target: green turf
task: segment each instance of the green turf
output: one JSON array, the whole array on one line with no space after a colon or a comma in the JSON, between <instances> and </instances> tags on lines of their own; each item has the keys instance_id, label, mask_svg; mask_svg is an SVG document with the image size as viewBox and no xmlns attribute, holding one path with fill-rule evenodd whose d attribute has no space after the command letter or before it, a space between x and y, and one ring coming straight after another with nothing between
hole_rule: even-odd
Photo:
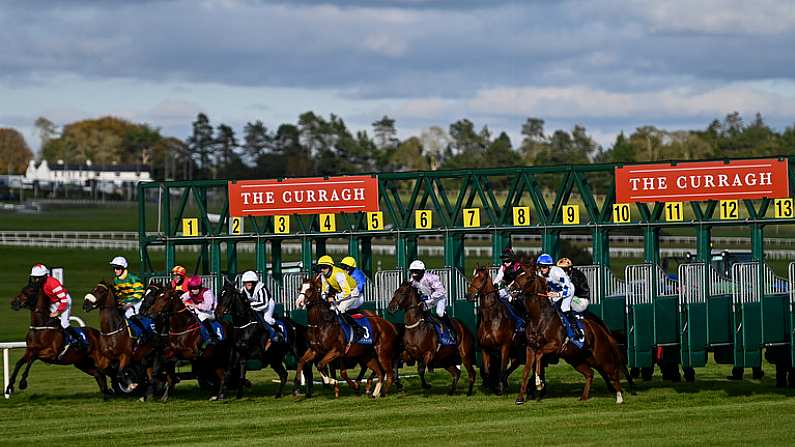
<instances>
[{"instance_id":1,"label":"green turf","mask_svg":"<svg viewBox=\"0 0 795 447\"><path fill-rule=\"evenodd\" d=\"M47 208L39 214L16 213L4 211L0 211L0 230L62 231L138 231L138 205L135 203L115 204L105 207L99 202L96 207L76 206L60 206ZM156 207L149 205L147 215L148 228L156 228L157 212Z\"/></svg>"},{"instance_id":2,"label":"green turf","mask_svg":"<svg viewBox=\"0 0 795 447\"><path fill-rule=\"evenodd\" d=\"M444 395L449 376L440 370L431 375L434 387L428 394L421 391L416 377L405 377L406 391L377 401L356 397L344 386L342 399L334 400L330 392L318 387L319 394L311 399L273 398L272 372L253 372L248 376L255 384L244 399L218 403L205 401L208 395L188 380L178 385L176 395L166 404L158 402L143 403L125 398L103 403L92 379L71 367L38 365L31 370L29 388L0 403L0 427L4 427L1 445L85 445L101 443L107 445L247 445L278 441L294 445L371 445L450 444L465 445L551 444L616 445L726 445L731 444L778 445L787 444L795 431L791 422L795 416L793 392L776 389L768 376L761 381L729 382L724 379L729 367L712 365L699 371L696 384L673 384L656 379L638 384L638 396L627 396L625 405L617 406L599 379L595 383L592 401L577 401L583 381L569 366L552 366L548 373L548 399L515 406L518 373L512 377L512 392L504 398L486 394L477 387L474 397ZM413 369L404 368L403 374L415 374Z\"/></svg>"}]
</instances>

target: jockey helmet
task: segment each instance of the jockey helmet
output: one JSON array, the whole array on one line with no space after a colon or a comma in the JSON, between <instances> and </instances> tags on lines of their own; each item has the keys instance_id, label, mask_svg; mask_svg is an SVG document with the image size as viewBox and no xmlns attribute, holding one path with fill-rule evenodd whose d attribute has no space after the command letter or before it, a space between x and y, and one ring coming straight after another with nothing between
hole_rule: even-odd
<instances>
[{"instance_id":1,"label":"jockey helmet","mask_svg":"<svg viewBox=\"0 0 795 447\"><path fill-rule=\"evenodd\" d=\"M328 255L324 255L318 259L317 264L319 266L325 266L332 267L334 266L334 262L332 257Z\"/></svg>"},{"instance_id":2,"label":"jockey helmet","mask_svg":"<svg viewBox=\"0 0 795 447\"><path fill-rule=\"evenodd\" d=\"M539 266L552 266L555 264L553 259L549 254L543 253L545 254L542 254L537 258L536 263Z\"/></svg>"},{"instance_id":3,"label":"jockey helmet","mask_svg":"<svg viewBox=\"0 0 795 447\"><path fill-rule=\"evenodd\" d=\"M425 271L426 267L424 263L420 260L414 260L409 266L409 270L413 272L414 271Z\"/></svg>"},{"instance_id":4,"label":"jockey helmet","mask_svg":"<svg viewBox=\"0 0 795 447\"><path fill-rule=\"evenodd\" d=\"M125 269L127 269L128 265L126 258L121 256L116 256L109 264L115 267L119 267Z\"/></svg>"},{"instance_id":5,"label":"jockey helmet","mask_svg":"<svg viewBox=\"0 0 795 447\"><path fill-rule=\"evenodd\" d=\"M40 277L47 276L49 273L47 267L42 264L36 264L32 267L30 276L35 277Z\"/></svg>"},{"instance_id":6,"label":"jockey helmet","mask_svg":"<svg viewBox=\"0 0 795 447\"><path fill-rule=\"evenodd\" d=\"M253 271L249 270L249 271L244 272L242 276L242 282L244 283L249 282L253 282L255 283L259 281L258 275Z\"/></svg>"},{"instance_id":7,"label":"jockey helmet","mask_svg":"<svg viewBox=\"0 0 795 447\"><path fill-rule=\"evenodd\" d=\"M557 263L557 266L563 268L569 268L573 266L572 261L568 258L563 258L559 259Z\"/></svg>"},{"instance_id":8,"label":"jockey helmet","mask_svg":"<svg viewBox=\"0 0 795 447\"><path fill-rule=\"evenodd\" d=\"M353 257L349 256L344 258L343 258L340 263L343 266L347 267L351 269L355 269L356 267L356 261Z\"/></svg>"},{"instance_id":9,"label":"jockey helmet","mask_svg":"<svg viewBox=\"0 0 795 447\"><path fill-rule=\"evenodd\" d=\"M202 280L200 276L195 275L190 277L187 284L189 289L200 289L202 286Z\"/></svg>"},{"instance_id":10,"label":"jockey helmet","mask_svg":"<svg viewBox=\"0 0 795 447\"><path fill-rule=\"evenodd\" d=\"M503 251L501 255L501 260L504 262L512 262L516 257L513 251L510 247L506 247Z\"/></svg>"},{"instance_id":11,"label":"jockey helmet","mask_svg":"<svg viewBox=\"0 0 795 447\"><path fill-rule=\"evenodd\" d=\"M187 275L186 269L182 266L181 265L177 265L172 268L171 273L174 275L178 275L184 277Z\"/></svg>"}]
</instances>

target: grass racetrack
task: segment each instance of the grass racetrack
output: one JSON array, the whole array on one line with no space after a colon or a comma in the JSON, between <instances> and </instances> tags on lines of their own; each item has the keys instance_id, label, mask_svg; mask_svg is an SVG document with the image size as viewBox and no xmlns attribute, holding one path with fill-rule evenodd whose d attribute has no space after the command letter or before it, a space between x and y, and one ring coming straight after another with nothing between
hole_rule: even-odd
<instances>
[{"instance_id":1,"label":"grass racetrack","mask_svg":"<svg viewBox=\"0 0 795 447\"><path fill-rule=\"evenodd\" d=\"M291 445L407 445L411 444L504 445L511 444L660 445L724 444L787 445L795 438L795 391L774 388L773 367L765 364L767 375L760 381L727 382L730 366L713 364L698 370L695 384L673 384L661 381L657 373L651 382L638 382L638 396L625 395L626 403L619 407L600 379L595 379L591 401L578 402L583 378L566 365L552 366L547 375L549 396L543 402L514 405L520 373L512 375L510 393L502 397L486 394L478 386L473 397L464 396L464 375L457 396L447 397L448 373L439 370L430 376L434 388L427 394L420 387L415 368L403 368L406 391L376 401L355 396L343 386L343 398L334 400L331 392L319 386L313 399L273 398L276 387L271 370L250 372L249 377L255 385L241 401L207 402L208 395L192 381L181 382L169 403L142 402L124 397L104 403L93 379L74 368L36 363L30 372L29 389L17 390L10 400L0 399L0 445L251 445L277 441ZM30 319L26 311L12 312L8 302L26 281L31 262L38 261L66 267L66 283L74 299L75 314L85 318L88 324L96 327L96 313L82 314L82 295L101 278L109 276L107 262L116 252L101 250L36 250L0 247L0 341L23 340ZM14 362L23 352L14 350L11 357ZM135 260L135 252L121 253Z\"/></svg>"}]
</instances>

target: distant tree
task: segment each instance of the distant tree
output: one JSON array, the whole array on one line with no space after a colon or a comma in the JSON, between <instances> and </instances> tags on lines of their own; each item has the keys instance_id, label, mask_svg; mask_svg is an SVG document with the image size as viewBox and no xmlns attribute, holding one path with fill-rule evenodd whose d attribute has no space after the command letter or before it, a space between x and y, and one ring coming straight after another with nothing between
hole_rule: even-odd
<instances>
[{"instance_id":1,"label":"distant tree","mask_svg":"<svg viewBox=\"0 0 795 447\"><path fill-rule=\"evenodd\" d=\"M547 149L547 139L544 133L544 120L531 117L522 125L521 133L523 136L523 140L521 144L520 149L526 161L533 163L539 156L543 152Z\"/></svg>"},{"instance_id":2,"label":"distant tree","mask_svg":"<svg viewBox=\"0 0 795 447\"><path fill-rule=\"evenodd\" d=\"M301 143L300 129L296 126L291 124L282 124L277 130L274 140L275 150L274 159L278 153L284 155L274 160L278 162L284 162L282 166L275 166L270 163L266 163L267 158L257 165L258 171L262 169L264 177L297 176L305 176L314 174L314 164L309 149ZM267 169L276 169L275 175L264 175Z\"/></svg>"},{"instance_id":3,"label":"distant tree","mask_svg":"<svg viewBox=\"0 0 795 447\"><path fill-rule=\"evenodd\" d=\"M374 132L375 144L377 148L382 150L387 149L393 149L397 147L399 143L395 126L395 120L388 117L385 114L381 119L374 122L372 124Z\"/></svg>"},{"instance_id":4,"label":"distant tree","mask_svg":"<svg viewBox=\"0 0 795 447\"><path fill-rule=\"evenodd\" d=\"M509 137L505 132L501 132L499 136L487 147L482 160L479 166L486 167L509 167L521 165L521 158L517 152L513 149L511 141Z\"/></svg>"},{"instance_id":5,"label":"distant tree","mask_svg":"<svg viewBox=\"0 0 795 447\"><path fill-rule=\"evenodd\" d=\"M479 133L475 131L474 125L469 119L462 119L450 125L449 130L449 134L452 141L450 147L452 151L452 155L463 155L470 158L480 159L490 138L490 133L486 127Z\"/></svg>"},{"instance_id":6,"label":"distant tree","mask_svg":"<svg viewBox=\"0 0 795 447\"><path fill-rule=\"evenodd\" d=\"M269 133L267 128L262 121L258 120L254 123L248 122L244 128L244 140L242 146L245 150L248 160L254 164L256 164L260 157L264 156L268 152L275 149L273 138Z\"/></svg>"},{"instance_id":7,"label":"distant tree","mask_svg":"<svg viewBox=\"0 0 795 447\"><path fill-rule=\"evenodd\" d=\"M238 142L236 138L234 130L229 126L225 124L220 124L217 129L214 147L219 166L218 170L222 177L229 177L230 173L229 168L233 159L238 158L235 152L238 147Z\"/></svg>"},{"instance_id":8,"label":"distant tree","mask_svg":"<svg viewBox=\"0 0 795 447\"><path fill-rule=\"evenodd\" d=\"M35 122L34 125L39 135L40 141L40 147L44 147L49 141L57 137L57 128L54 123L45 117L38 117Z\"/></svg>"},{"instance_id":9,"label":"distant tree","mask_svg":"<svg viewBox=\"0 0 795 447\"><path fill-rule=\"evenodd\" d=\"M0 128L0 174L19 174L24 173L30 160L33 158L32 152L28 146L22 134L15 129L9 128Z\"/></svg>"},{"instance_id":10,"label":"distant tree","mask_svg":"<svg viewBox=\"0 0 795 447\"><path fill-rule=\"evenodd\" d=\"M451 144L451 137L441 128L437 126L433 126L422 131L420 138L419 137L424 156L428 159L428 167L432 170L438 169L444 161L446 148Z\"/></svg>"},{"instance_id":11,"label":"distant tree","mask_svg":"<svg viewBox=\"0 0 795 447\"><path fill-rule=\"evenodd\" d=\"M203 113L199 113L196 119L192 124L192 135L186 140L191 155L197 159L201 173L195 177L202 178L208 178L207 170L211 168L209 156L212 150L214 141L213 132L213 128L210 123L208 116Z\"/></svg>"},{"instance_id":12,"label":"distant tree","mask_svg":"<svg viewBox=\"0 0 795 447\"><path fill-rule=\"evenodd\" d=\"M430 169L430 161L424 152L420 138L413 136L401 142L397 151L394 152L392 162L394 165L399 167L399 170L407 171L426 170Z\"/></svg>"},{"instance_id":13,"label":"distant tree","mask_svg":"<svg viewBox=\"0 0 795 447\"><path fill-rule=\"evenodd\" d=\"M106 116L100 118L83 120L68 124L64 126L60 136L56 138L49 138L42 148L42 157L52 164L60 160L68 163L83 163L89 160L98 164L124 163L129 164L140 164L144 158L145 147L160 138L158 130L115 117Z\"/></svg>"}]
</instances>

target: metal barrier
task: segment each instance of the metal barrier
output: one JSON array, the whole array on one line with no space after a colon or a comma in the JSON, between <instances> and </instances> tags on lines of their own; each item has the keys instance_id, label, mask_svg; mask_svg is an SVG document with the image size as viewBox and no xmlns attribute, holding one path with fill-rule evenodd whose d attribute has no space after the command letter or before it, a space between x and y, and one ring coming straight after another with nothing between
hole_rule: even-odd
<instances>
[{"instance_id":1,"label":"metal barrier","mask_svg":"<svg viewBox=\"0 0 795 447\"><path fill-rule=\"evenodd\" d=\"M759 280L759 272L760 264L757 262L747 262L743 263L735 263L731 268L733 286L732 291L732 300L735 305L740 304L759 302L761 298Z\"/></svg>"},{"instance_id":2,"label":"metal barrier","mask_svg":"<svg viewBox=\"0 0 795 447\"><path fill-rule=\"evenodd\" d=\"M377 299L376 303L379 310L385 310L388 306L393 294L407 278L406 272L402 270L397 269L395 270L384 270L376 272L374 284L375 284L375 292Z\"/></svg>"},{"instance_id":3,"label":"metal barrier","mask_svg":"<svg viewBox=\"0 0 795 447\"><path fill-rule=\"evenodd\" d=\"M468 284L468 280L460 270L446 266L445 268L429 269L428 272L436 274L439 276L442 283L446 288L448 293L448 300L451 304L453 301L465 299L465 296Z\"/></svg>"},{"instance_id":4,"label":"metal barrier","mask_svg":"<svg viewBox=\"0 0 795 447\"><path fill-rule=\"evenodd\" d=\"M705 303L707 295L704 289L704 282L706 265L703 263L690 263L686 264L680 264L678 268L677 274L679 281L679 286L678 293L680 306L687 304L698 303Z\"/></svg>"},{"instance_id":5,"label":"metal barrier","mask_svg":"<svg viewBox=\"0 0 795 447\"><path fill-rule=\"evenodd\" d=\"M217 296L218 292L216 289L216 280L217 276L214 274L209 275L199 275L202 280L202 286L210 289L214 292L212 293ZM157 284L161 286L169 286L172 276L160 275L148 277L147 284L153 283Z\"/></svg>"},{"instance_id":6,"label":"metal barrier","mask_svg":"<svg viewBox=\"0 0 795 447\"><path fill-rule=\"evenodd\" d=\"M763 285L764 295L789 295L791 290L791 282L787 278L776 275L774 270L768 265L764 263L763 268Z\"/></svg>"},{"instance_id":7,"label":"metal barrier","mask_svg":"<svg viewBox=\"0 0 795 447\"><path fill-rule=\"evenodd\" d=\"M710 296L726 295L727 296L732 295L734 288L734 283L732 279L726 277L711 265L709 267L709 292Z\"/></svg>"},{"instance_id":8,"label":"metal barrier","mask_svg":"<svg viewBox=\"0 0 795 447\"><path fill-rule=\"evenodd\" d=\"M640 264L638 265L629 265L625 267L626 291L626 305L629 306L636 304L650 304L652 301L652 286L653 264Z\"/></svg>"},{"instance_id":9,"label":"metal barrier","mask_svg":"<svg viewBox=\"0 0 795 447\"><path fill-rule=\"evenodd\" d=\"M272 275L268 273L264 274L260 272L256 272L261 282L263 282L268 291L270 292L273 298L276 303L280 303L281 301L282 290L280 285ZM234 285L239 289L243 288L242 279L242 274L235 275Z\"/></svg>"},{"instance_id":10,"label":"metal barrier","mask_svg":"<svg viewBox=\"0 0 795 447\"><path fill-rule=\"evenodd\" d=\"M304 272L292 272L283 274L282 286L281 303L283 304L285 312L288 313L296 309L295 301L303 282L304 276Z\"/></svg>"},{"instance_id":11,"label":"metal barrier","mask_svg":"<svg viewBox=\"0 0 795 447\"><path fill-rule=\"evenodd\" d=\"M583 266L574 267L583 273L589 286L591 293L589 298L590 304L599 304L603 301L601 299L600 286L602 279L602 273L603 267L599 265L587 265ZM575 289L575 294L577 293Z\"/></svg>"},{"instance_id":12,"label":"metal barrier","mask_svg":"<svg viewBox=\"0 0 795 447\"><path fill-rule=\"evenodd\" d=\"M602 279L605 284L605 297L616 296L625 296L626 292L626 280L622 280L616 277L611 270L607 266L603 266L602 275Z\"/></svg>"}]
</instances>

